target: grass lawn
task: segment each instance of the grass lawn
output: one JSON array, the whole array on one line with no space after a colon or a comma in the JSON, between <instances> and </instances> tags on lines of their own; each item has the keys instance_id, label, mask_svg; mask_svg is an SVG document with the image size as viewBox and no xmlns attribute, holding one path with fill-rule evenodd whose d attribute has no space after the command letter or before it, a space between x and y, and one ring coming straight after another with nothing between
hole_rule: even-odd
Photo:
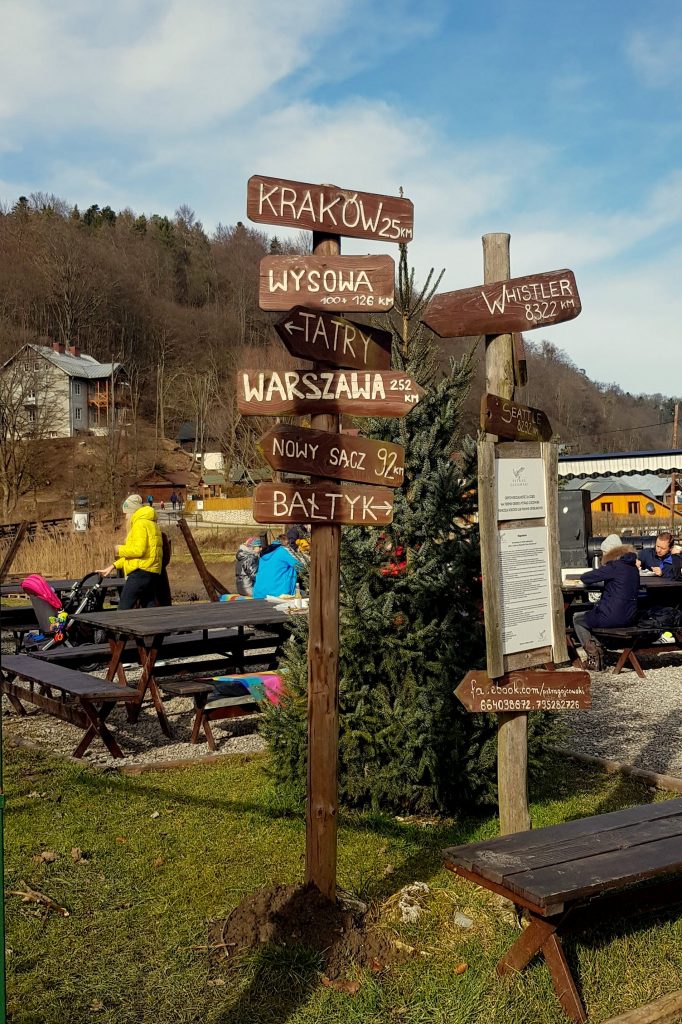
<instances>
[{"instance_id":1,"label":"grass lawn","mask_svg":"<svg viewBox=\"0 0 682 1024\"><path fill-rule=\"evenodd\" d=\"M292 807L267 778L265 756L129 778L11 748L6 751L6 889L17 890L23 881L69 910L68 918L7 895L8 995L12 1024L77 1024L94 1021L109 1024L218 1024L388 1022L395 1024L548 1024L564 1022L546 967L537 964L516 977L498 980L493 966L515 937L513 923L497 899L441 869L440 851L445 846L495 835L495 818L439 824L401 822L389 816L341 814L339 836L339 885L363 898L382 903L405 884L420 879L432 887L425 916L411 926L386 919L396 938L426 953L379 974L357 971L360 988L354 996L323 986L316 956L299 950L269 949L247 956L238 966L211 965L206 950L208 921L225 916L248 892L277 881L291 884L302 880L305 825L301 807ZM682 972L682 918L673 916L605 927L566 944L570 961L577 963L589 1014L595 1022L678 989ZM642 785L557 759L548 765L544 789L533 793L532 814L535 827L665 797ZM451 923L456 909L473 918L474 926L465 932ZM37 863L33 857L48 849L58 855L54 861ZM81 848L86 862L74 863L71 848Z\"/></svg>"}]
</instances>

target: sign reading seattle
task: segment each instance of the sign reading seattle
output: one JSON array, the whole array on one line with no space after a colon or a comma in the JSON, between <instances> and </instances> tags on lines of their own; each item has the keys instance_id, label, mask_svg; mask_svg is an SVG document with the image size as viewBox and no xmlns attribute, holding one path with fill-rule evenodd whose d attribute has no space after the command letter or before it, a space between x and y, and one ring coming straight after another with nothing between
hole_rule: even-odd
<instances>
[{"instance_id":1,"label":"sign reading seattle","mask_svg":"<svg viewBox=\"0 0 682 1024\"><path fill-rule=\"evenodd\" d=\"M440 294L435 296L428 305L421 320L440 337L456 337L483 334L491 335L525 331L576 318L582 309L573 272L569 270L558 270Z\"/></svg>"},{"instance_id":2,"label":"sign reading seattle","mask_svg":"<svg viewBox=\"0 0 682 1024\"><path fill-rule=\"evenodd\" d=\"M413 203L407 199L342 189L334 185L319 185L255 175L248 180L247 195L247 215L252 221L353 237L375 239L380 241L409 242L413 236Z\"/></svg>"},{"instance_id":3,"label":"sign reading seattle","mask_svg":"<svg viewBox=\"0 0 682 1024\"><path fill-rule=\"evenodd\" d=\"M393 510L393 496L390 490L380 487L344 487L326 483L310 485L296 485L276 483L265 483L256 486L253 497L253 516L256 522L268 524L281 523L343 524L376 526L389 524L392 520Z\"/></svg>"},{"instance_id":4,"label":"sign reading seattle","mask_svg":"<svg viewBox=\"0 0 682 1024\"><path fill-rule=\"evenodd\" d=\"M347 413L358 416L405 416L425 395L424 390L408 375L399 371L336 371L268 370L256 371L244 370L238 372L237 395L239 412L248 415L302 415L322 413Z\"/></svg>"},{"instance_id":5,"label":"sign reading seattle","mask_svg":"<svg viewBox=\"0 0 682 1024\"><path fill-rule=\"evenodd\" d=\"M270 466L275 470L394 487L400 487L404 478L404 448L393 443L373 440L362 437L316 430L281 424L273 427L260 439L259 447Z\"/></svg>"},{"instance_id":6,"label":"sign reading seattle","mask_svg":"<svg viewBox=\"0 0 682 1024\"><path fill-rule=\"evenodd\" d=\"M389 370L390 366L392 337L390 332L348 320L343 317L307 309L302 306L296 306L273 326L288 350L293 356L338 366L362 369Z\"/></svg>"},{"instance_id":7,"label":"sign reading seattle","mask_svg":"<svg viewBox=\"0 0 682 1024\"><path fill-rule=\"evenodd\" d=\"M388 255L366 256L315 255L296 256L266 256L260 262L259 295L260 308L264 310L288 310L298 304L314 308L331 308L365 310L386 310L392 308L394 301L394 260Z\"/></svg>"}]
</instances>

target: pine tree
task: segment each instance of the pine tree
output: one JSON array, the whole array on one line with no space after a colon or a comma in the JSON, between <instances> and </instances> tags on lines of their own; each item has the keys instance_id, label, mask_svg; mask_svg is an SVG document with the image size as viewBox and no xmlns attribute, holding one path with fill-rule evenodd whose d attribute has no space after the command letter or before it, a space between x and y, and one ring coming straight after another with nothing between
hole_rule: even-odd
<instances>
[{"instance_id":1,"label":"pine tree","mask_svg":"<svg viewBox=\"0 0 682 1024\"><path fill-rule=\"evenodd\" d=\"M395 493L393 524L383 532L362 527L344 528L341 551L339 796L342 803L404 812L423 811L454 812L462 807L493 803L496 791L496 722L494 716L467 713L454 696L454 689L468 670L484 666L485 643L481 609L480 564L476 510L475 450L472 441L457 448L461 409L471 379L471 360L452 361L449 374L437 370L431 333L419 322L422 312L441 279L415 289L414 272L408 269L406 246L401 248L396 306L382 324L393 331L393 367L407 371L428 392L425 398L403 419L364 419L358 422L366 436L396 442L405 447L405 482ZM306 765L307 622L298 620L287 648L284 671L290 698L267 714L262 726L273 756L273 772L281 782L294 780L304 786ZM406 567L393 573L386 552L403 547Z\"/></svg>"}]
</instances>

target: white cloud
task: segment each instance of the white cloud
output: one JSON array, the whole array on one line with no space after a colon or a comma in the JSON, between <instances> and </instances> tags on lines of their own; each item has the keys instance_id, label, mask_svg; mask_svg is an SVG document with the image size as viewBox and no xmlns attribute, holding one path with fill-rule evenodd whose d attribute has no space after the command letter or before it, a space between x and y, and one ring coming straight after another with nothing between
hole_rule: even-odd
<instances>
[{"instance_id":1,"label":"white cloud","mask_svg":"<svg viewBox=\"0 0 682 1024\"><path fill-rule=\"evenodd\" d=\"M631 64L632 68L645 85L655 88L664 88L682 83L682 63L679 56L682 51L682 28L668 25L664 31L640 30L630 33L625 45L625 53Z\"/></svg>"}]
</instances>

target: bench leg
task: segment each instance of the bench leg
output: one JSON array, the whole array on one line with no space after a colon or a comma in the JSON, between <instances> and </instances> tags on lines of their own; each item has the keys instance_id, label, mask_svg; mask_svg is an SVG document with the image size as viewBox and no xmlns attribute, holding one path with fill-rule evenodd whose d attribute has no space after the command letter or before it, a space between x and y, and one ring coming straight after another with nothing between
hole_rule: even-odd
<instances>
[{"instance_id":1,"label":"bench leg","mask_svg":"<svg viewBox=\"0 0 682 1024\"><path fill-rule=\"evenodd\" d=\"M167 737L172 738L171 728L153 673L154 665L164 639L164 635L154 637L152 645L148 650L143 644L137 643L138 654L143 673L138 684L139 703L132 708L134 716L133 721L137 721L146 690L148 689L157 714L162 731Z\"/></svg>"},{"instance_id":2,"label":"bench leg","mask_svg":"<svg viewBox=\"0 0 682 1024\"><path fill-rule=\"evenodd\" d=\"M633 649L629 650L629 660L634 668L637 674L641 678L645 678L645 673Z\"/></svg>"},{"instance_id":3,"label":"bench leg","mask_svg":"<svg viewBox=\"0 0 682 1024\"><path fill-rule=\"evenodd\" d=\"M503 975L511 971L521 971L540 951L547 940L556 930L557 924L531 915L531 923L497 964L497 974Z\"/></svg>"},{"instance_id":4,"label":"bench leg","mask_svg":"<svg viewBox=\"0 0 682 1024\"><path fill-rule=\"evenodd\" d=\"M124 756L114 737L105 725L105 719L114 706L113 702L104 703L99 712L90 701L81 699L80 704L90 723L89 727L72 754L73 758L81 758L96 736L101 738L107 749L114 758L120 758Z\"/></svg>"}]
</instances>

